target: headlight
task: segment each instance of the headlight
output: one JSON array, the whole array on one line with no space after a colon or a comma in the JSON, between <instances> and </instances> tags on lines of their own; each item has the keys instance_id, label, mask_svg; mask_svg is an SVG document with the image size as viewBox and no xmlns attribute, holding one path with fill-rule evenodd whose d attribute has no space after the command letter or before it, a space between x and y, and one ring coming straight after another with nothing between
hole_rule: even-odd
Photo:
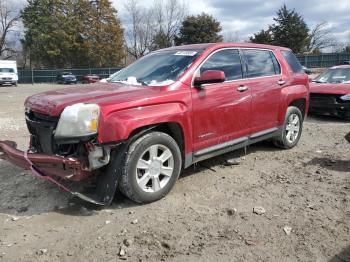
<instances>
[{"instance_id":1,"label":"headlight","mask_svg":"<svg viewBox=\"0 0 350 262\"><path fill-rule=\"evenodd\" d=\"M348 94L341 96L340 99L344 101L350 101L350 94Z\"/></svg>"},{"instance_id":2,"label":"headlight","mask_svg":"<svg viewBox=\"0 0 350 262\"><path fill-rule=\"evenodd\" d=\"M98 122L100 113L100 109L98 105L94 104L86 104L80 103L71 106L67 106L61 114L55 134L55 138L62 138L69 137L67 138L78 137L82 137L92 135L97 133L98 129Z\"/></svg>"}]
</instances>

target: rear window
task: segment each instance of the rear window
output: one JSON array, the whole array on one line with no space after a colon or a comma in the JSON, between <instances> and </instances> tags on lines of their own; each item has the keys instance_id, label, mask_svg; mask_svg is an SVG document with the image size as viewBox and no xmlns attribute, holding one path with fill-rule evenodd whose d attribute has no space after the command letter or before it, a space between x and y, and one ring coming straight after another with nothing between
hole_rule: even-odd
<instances>
[{"instance_id":1,"label":"rear window","mask_svg":"<svg viewBox=\"0 0 350 262\"><path fill-rule=\"evenodd\" d=\"M282 54L285 59L294 73L304 73L302 66L296 56L290 51L282 51Z\"/></svg>"},{"instance_id":2,"label":"rear window","mask_svg":"<svg viewBox=\"0 0 350 262\"><path fill-rule=\"evenodd\" d=\"M270 51L266 50L252 49L243 49L242 51L244 55L246 62L246 69L245 77L248 78L267 76L271 76L280 73L280 69L278 69L279 66L277 61L273 62L273 56Z\"/></svg>"}]
</instances>

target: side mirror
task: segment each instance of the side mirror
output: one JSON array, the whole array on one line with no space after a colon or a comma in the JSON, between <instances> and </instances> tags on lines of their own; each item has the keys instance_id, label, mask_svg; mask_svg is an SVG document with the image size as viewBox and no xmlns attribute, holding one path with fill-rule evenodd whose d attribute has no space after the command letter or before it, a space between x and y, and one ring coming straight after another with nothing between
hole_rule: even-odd
<instances>
[{"instance_id":1,"label":"side mirror","mask_svg":"<svg viewBox=\"0 0 350 262\"><path fill-rule=\"evenodd\" d=\"M225 75L224 71L218 70L205 70L199 77L195 77L194 81L194 85L196 86L200 86L204 84L215 83L221 83L225 81Z\"/></svg>"}]
</instances>

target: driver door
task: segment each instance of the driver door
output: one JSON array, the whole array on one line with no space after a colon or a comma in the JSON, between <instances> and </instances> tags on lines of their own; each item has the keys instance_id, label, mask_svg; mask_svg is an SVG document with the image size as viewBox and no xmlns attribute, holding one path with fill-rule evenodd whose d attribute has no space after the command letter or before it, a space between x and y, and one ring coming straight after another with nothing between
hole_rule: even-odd
<instances>
[{"instance_id":1,"label":"driver door","mask_svg":"<svg viewBox=\"0 0 350 262\"><path fill-rule=\"evenodd\" d=\"M244 84L242 68L240 55L238 49L222 49L212 53L198 69L195 74L197 76L207 70L222 70L225 74L225 81L221 83L206 84L199 87L192 87L193 115L193 126L194 152L204 149L249 135L250 131L251 95L251 89Z\"/></svg>"}]
</instances>

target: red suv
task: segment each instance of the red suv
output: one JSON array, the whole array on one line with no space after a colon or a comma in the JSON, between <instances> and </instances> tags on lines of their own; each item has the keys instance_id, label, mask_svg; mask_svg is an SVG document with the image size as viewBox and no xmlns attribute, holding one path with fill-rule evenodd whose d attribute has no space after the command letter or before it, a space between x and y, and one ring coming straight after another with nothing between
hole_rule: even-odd
<instances>
[{"instance_id":1,"label":"red suv","mask_svg":"<svg viewBox=\"0 0 350 262\"><path fill-rule=\"evenodd\" d=\"M25 102L27 125L31 135L29 150L25 152L17 150L14 142L4 141L0 142L1 157L17 165L31 170L41 178L49 180L75 195L97 204L110 204L117 188L129 198L140 203L154 202L166 195L174 185L182 170L199 161L243 147L262 140L272 139L277 146L288 149L296 146L301 135L303 121L308 111L309 99L308 77L290 49L266 45L219 43L182 46L155 51L144 57L117 73L109 82L52 91L31 96ZM71 191L63 180L81 181L93 175L97 178L96 193L89 195Z\"/></svg>"}]
</instances>

